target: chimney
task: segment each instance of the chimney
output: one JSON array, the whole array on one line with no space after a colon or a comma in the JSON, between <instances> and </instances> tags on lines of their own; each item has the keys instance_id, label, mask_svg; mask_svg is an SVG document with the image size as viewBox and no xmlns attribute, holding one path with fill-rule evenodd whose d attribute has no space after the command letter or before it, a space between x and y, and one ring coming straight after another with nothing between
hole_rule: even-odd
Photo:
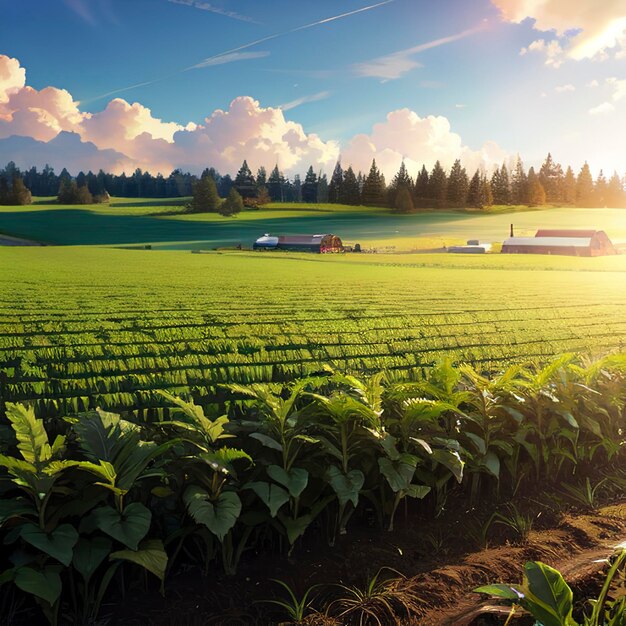
<instances>
[{"instance_id":1,"label":"chimney","mask_svg":"<svg viewBox=\"0 0 626 626\"><path fill-rule=\"evenodd\" d=\"M511 238L514 237L514 233L513 224L510 224L510 236Z\"/></svg>"}]
</instances>

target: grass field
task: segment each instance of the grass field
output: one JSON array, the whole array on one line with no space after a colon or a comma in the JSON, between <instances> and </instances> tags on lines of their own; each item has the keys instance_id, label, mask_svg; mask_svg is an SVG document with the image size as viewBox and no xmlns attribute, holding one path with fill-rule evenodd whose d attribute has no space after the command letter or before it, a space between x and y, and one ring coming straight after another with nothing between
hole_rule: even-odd
<instances>
[{"instance_id":1,"label":"grass field","mask_svg":"<svg viewBox=\"0 0 626 626\"><path fill-rule=\"evenodd\" d=\"M360 243L366 247L389 248L398 251L421 250L459 244L471 239L500 242L509 235L509 224L513 221L518 235L533 234L537 228L591 228L604 229L614 241L626 241L626 211L618 209L584 209L556 208L536 210L497 210L485 213L466 211L428 211L407 215L391 214L388 209L331 205L271 205L260 210L248 210L233 218L225 218L216 214L176 214L187 199L149 200L115 198L110 205L62 206L42 198L30 207L0 207L0 233L56 244L75 245L136 245L151 244L156 248L177 249L209 249L239 245L250 247L256 238L266 232L285 234L332 232L339 235L348 244Z\"/></svg>"},{"instance_id":2,"label":"grass field","mask_svg":"<svg viewBox=\"0 0 626 626\"><path fill-rule=\"evenodd\" d=\"M223 382L277 381L318 371L324 364L355 371L389 370L403 372L429 365L444 355L492 368L510 360L543 359L565 351L600 353L626 346L626 256L592 259L542 257L422 255L348 255L337 257L306 255L235 253L192 254L180 251L145 251L74 247L0 248L0 365L3 399L29 401L50 414L83 409L86 405L123 409L154 404L150 389L167 388L182 393L192 390L197 398L209 396L216 385Z\"/></svg>"}]
</instances>

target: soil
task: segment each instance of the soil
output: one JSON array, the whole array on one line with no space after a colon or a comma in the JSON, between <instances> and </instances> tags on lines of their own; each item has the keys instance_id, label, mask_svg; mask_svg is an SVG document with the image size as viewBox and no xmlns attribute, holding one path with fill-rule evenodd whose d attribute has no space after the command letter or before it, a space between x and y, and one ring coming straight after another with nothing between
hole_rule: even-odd
<instances>
[{"instance_id":1,"label":"soil","mask_svg":"<svg viewBox=\"0 0 626 626\"><path fill-rule=\"evenodd\" d=\"M406 518L393 533L382 532L359 521L331 548L325 542L304 544L291 559L260 553L243 558L237 577L227 578L215 570L205 577L193 569L178 572L168 579L165 596L144 589L131 592L116 606L103 606L107 624L131 626L261 625L285 623L285 612L264 601L284 598L285 594L271 578L286 581L299 598L311 585L320 584L313 606L325 607L338 591L337 583L362 586L382 567L381 577L405 576L396 585L417 607L412 617L389 618L380 624L405 624L409 626L480 626L503 624L509 612L471 590L481 585L499 582L520 583L524 562L531 560L540 560L560 570L577 595L594 589L599 574L617 545L626 540L626 502L591 512L572 511L561 513L540 509L534 528L523 543L505 526L492 526L491 547L476 551L467 532L468 519L477 514L471 510L451 512L442 519L428 522L417 514ZM343 624L348 622L328 620L320 616L306 621L312 625ZM514 622L521 626L524 620Z\"/></svg>"}]
</instances>

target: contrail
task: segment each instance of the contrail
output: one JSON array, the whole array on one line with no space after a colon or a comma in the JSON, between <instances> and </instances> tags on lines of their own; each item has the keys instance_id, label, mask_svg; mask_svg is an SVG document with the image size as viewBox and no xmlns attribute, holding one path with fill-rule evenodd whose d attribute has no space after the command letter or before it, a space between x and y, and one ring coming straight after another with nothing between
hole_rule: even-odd
<instances>
[{"instance_id":1,"label":"contrail","mask_svg":"<svg viewBox=\"0 0 626 626\"><path fill-rule=\"evenodd\" d=\"M219 53L209 57L198 63L152 80L139 83L130 86L124 87L87 99L81 100L81 104L90 103L115 94L131 90L139 87L153 84L170 78L181 73L200 68L217 64L211 62L223 56L235 53L271 40L285 36L290 34L322 25L389 4L397 0L383 0L383 1L344 13L326 18L271 35L265 37Z\"/></svg>"}]
</instances>

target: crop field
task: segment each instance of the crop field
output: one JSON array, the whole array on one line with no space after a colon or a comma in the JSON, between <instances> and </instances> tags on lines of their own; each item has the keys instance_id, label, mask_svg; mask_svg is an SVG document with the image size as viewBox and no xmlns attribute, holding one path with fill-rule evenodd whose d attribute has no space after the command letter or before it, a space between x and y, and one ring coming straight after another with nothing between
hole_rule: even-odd
<instances>
[{"instance_id":1,"label":"crop field","mask_svg":"<svg viewBox=\"0 0 626 626\"><path fill-rule=\"evenodd\" d=\"M423 250L464 243L468 238L500 243L508 236L510 223L514 223L517 235L532 235L539 228L592 228L605 230L614 242L626 242L626 211L621 209L587 209L555 208L535 210L494 210L490 212L462 211L427 211L406 215L393 214L387 209L371 207L352 207L341 205L270 205L259 210L247 210L232 219L215 214L182 214L180 204L190 199L149 200L114 198L110 205L60 205L50 199L40 199L29 207L0 207L0 233L61 245L126 245L151 244L153 248L210 250L219 247L250 246L262 233L291 234L330 232L337 234L348 244L360 243L366 247L391 248L397 251Z\"/></svg>"},{"instance_id":2,"label":"crop field","mask_svg":"<svg viewBox=\"0 0 626 626\"><path fill-rule=\"evenodd\" d=\"M160 410L162 403L151 390L162 389L193 397L201 403L215 400L221 383L279 382L317 372L326 366L363 373L386 369L406 378L446 356L491 370L511 361L541 360L568 351L598 354L626 347L626 257L583 259L544 257L525 258L491 255L475 258L434 255L347 255L339 257L242 253L192 254L188 252L45 247L41 248L0 248L0 376L2 400L32 403L39 414L56 415L97 406L118 410Z\"/></svg>"}]
</instances>

